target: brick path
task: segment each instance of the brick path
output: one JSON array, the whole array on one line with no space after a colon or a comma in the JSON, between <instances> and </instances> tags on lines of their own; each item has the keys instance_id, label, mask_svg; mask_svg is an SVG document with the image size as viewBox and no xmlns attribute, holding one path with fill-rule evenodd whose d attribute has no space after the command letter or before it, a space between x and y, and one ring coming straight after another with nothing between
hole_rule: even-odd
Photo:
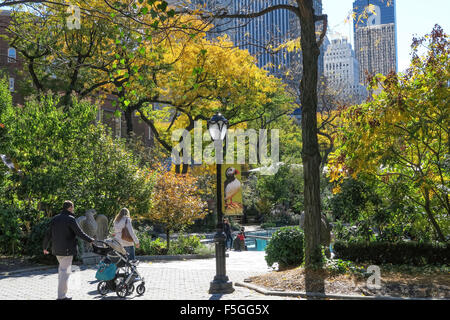
<instances>
[{"instance_id":1,"label":"brick path","mask_svg":"<svg viewBox=\"0 0 450 320\"><path fill-rule=\"evenodd\" d=\"M191 259L193 260L179 261L142 262L137 268L146 281L146 293L140 297L133 294L127 299L150 300L207 300L211 299L230 300L250 300L259 299L263 300L290 299L284 297L266 296L243 287L235 286L235 292L227 295L212 295L208 293L209 286L215 274L215 259ZM56 298L57 282L57 268L46 270L26 272L0 277L0 300L52 300ZM271 272L264 260L264 252L249 251L239 252L231 251L227 260L227 274L231 282L241 281L250 276ZM97 293L97 282L95 278L96 269L74 266L75 270L70 277L69 290L68 295L78 300L119 299L115 292L110 292L104 298Z\"/></svg>"}]
</instances>

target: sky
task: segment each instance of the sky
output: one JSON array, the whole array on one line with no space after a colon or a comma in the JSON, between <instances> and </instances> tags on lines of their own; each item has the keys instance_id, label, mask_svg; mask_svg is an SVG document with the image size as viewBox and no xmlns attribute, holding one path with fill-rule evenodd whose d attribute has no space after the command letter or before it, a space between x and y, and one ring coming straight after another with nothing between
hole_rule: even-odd
<instances>
[{"instance_id":1,"label":"sky","mask_svg":"<svg viewBox=\"0 0 450 320\"><path fill-rule=\"evenodd\" d=\"M450 0L396 0L397 4L396 12L397 18L397 32L398 62L399 72L403 71L409 66L410 60L410 46L414 36L422 36L431 32L435 24L439 24L448 35L450 32ZM354 0L322 0L324 13L328 15L330 29L328 35L330 41L333 37L340 36L347 36L353 45L353 28L352 21L346 22L346 18L352 10Z\"/></svg>"}]
</instances>

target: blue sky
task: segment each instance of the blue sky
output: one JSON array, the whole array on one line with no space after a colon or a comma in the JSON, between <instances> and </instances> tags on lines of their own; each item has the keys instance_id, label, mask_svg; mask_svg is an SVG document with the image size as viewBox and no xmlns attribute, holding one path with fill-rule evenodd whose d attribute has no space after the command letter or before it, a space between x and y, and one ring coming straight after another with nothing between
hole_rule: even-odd
<instances>
[{"instance_id":1,"label":"blue sky","mask_svg":"<svg viewBox=\"0 0 450 320\"><path fill-rule=\"evenodd\" d=\"M410 45L413 37L418 35L420 36L431 32L435 24L440 24L446 33L450 34L450 0L396 0L397 4L397 31L398 61L399 71L403 71L408 67L410 60ZM349 37L353 45L353 40L352 21L346 23L346 18L352 10L353 0L322 0L324 13L328 15L330 30L329 37L333 39L333 36L340 35Z\"/></svg>"}]
</instances>

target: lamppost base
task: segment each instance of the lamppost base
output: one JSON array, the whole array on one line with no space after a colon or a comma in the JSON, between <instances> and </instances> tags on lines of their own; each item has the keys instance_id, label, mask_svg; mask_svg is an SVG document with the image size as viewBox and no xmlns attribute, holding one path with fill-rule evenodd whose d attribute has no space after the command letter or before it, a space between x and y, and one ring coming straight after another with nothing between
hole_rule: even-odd
<instances>
[{"instance_id":1,"label":"lamppost base","mask_svg":"<svg viewBox=\"0 0 450 320\"><path fill-rule=\"evenodd\" d=\"M233 286L233 283L227 279L217 280L216 279L209 283L211 284L210 285L209 294L229 294L234 292L235 290Z\"/></svg>"}]
</instances>

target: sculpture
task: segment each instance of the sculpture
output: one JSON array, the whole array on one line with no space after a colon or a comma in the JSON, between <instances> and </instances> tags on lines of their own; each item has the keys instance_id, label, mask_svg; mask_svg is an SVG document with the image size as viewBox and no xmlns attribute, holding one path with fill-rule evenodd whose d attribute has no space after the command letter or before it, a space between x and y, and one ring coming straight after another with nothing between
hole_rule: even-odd
<instances>
[{"instance_id":1,"label":"sculpture","mask_svg":"<svg viewBox=\"0 0 450 320\"><path fill-rule=\"evenodd\" d=\"M100 214L95 217L97 211L93 209L86 210L85 216L81 216L76 219L81 229L88 235L93 238L97 240L105 240L108 236L108 218L104 215ZM84 263L86 264L90 264L92 259L97 260L96 255L92 253L92 244L87 244L83 241L79 241L80 245L80 253Z\"/></svg>"}]
</instances>

